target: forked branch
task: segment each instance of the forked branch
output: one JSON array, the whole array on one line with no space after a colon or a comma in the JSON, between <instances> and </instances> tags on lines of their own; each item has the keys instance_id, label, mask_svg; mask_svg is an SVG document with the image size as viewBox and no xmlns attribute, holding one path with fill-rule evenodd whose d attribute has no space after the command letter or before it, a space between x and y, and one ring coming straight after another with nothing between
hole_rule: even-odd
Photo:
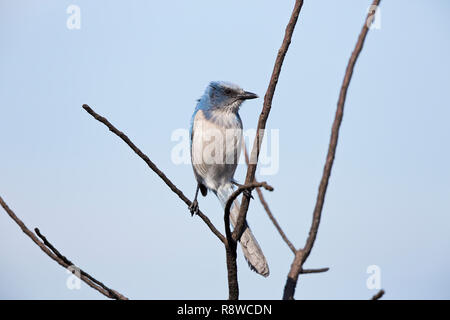
<instances>
[{"instance_id":1,"label":"forked branch","mask_svg":"<svg viewBox=\"0 0 450 320\"><path fill-rule=\"evenodd\" d=\"M237 268L236 257L237 243L238 239L234 238L230 228L230 210L233 203L239 195L245 191L250 191L256 187L262 187L269 191L273 191L273 187L269 186L266 182L252 182L252 183L240 186L237 190L233 192L227 201L224 211L224 222L226 233L227 240L227 244L225 245L228 277L229 296L229 300L237 300L239 296L239 288L237 276Z\"/></svg>"},{"instance_id":2,"label":"forked branch","mask_svg":"<svg viewBox=\"0 0 450 320\"><path fill-rule=\"evenodd\" d=\"M84 271L77 267L57 250L40 232L38 228L35 229L36 233L42 240L42 241L32 232L28 229L21 219L19 219L13 211L9 207L4 200L0 196L0 204L6 212L12 219L33 242L45 253L52 259L62 266L70 271L91 287L107 297L112 299L123 300L127 300L128 298L116 291L107 287L101 282L97 280Z\"/></svg>"}]
</instances>

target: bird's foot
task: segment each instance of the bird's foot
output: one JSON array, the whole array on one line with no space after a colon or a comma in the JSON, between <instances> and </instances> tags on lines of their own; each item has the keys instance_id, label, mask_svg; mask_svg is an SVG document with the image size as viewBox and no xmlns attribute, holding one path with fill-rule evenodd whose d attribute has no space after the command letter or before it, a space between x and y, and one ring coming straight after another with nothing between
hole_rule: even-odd
<instances>
[{"instance_id":1,"label":"bird's foot","mask_svg":"<svg viewBox=\"0 0 450 320\"><path fill-rule=\"evenodd\" d=\"M244 196L248 197L249 198L254 199L251 193L251 190L247 189L243 191Z\"/></svg>"},{"instance_id":2,"label":"bird's foot","mask_svg":"<svg viewBox=\"0 0 450 320\"><path fill-rule=\"evenodd\" d=\"M198 213L199 209L199 207L197 199L195 199L189 207L190 213L191 211L191 216L193 216L193 215Z\"/></svg>"},{"instance_id":3,"label":"bird's foot","mask_svg":"<svg viewBox=\"0 0 450 320\"><path fill-rule=\"evenodd\" d=\"M251 190L249 189L245 189L243 192L243 193L246 197L250 197L248 198L254 199L251 193ZM233 184L238 187L238 188L243 186L244 185L240 184L234 180L232 180L232 184Z\"/></svg>"}]
</instances>

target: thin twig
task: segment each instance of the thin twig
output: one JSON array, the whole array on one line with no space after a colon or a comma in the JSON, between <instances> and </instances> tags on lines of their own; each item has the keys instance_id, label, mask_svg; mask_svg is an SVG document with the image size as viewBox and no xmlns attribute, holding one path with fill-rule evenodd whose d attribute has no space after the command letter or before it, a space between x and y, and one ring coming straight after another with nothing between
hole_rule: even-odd
<instances>
[{"instance_id":1,"label":"thin twig","mask_svg":"<svg viewBox=\"0 0 450 320\"><path fill-rule=\"evenodd\" d=\"M75 264L69 260L69 259L64 256L49 242L45 236L41 234L40 229L36 228L34 229L36 233L42 240L47 247L59 258L65 263L70 266L75 266ZM105 290L109 292L111 296L112 296L116 299L121 300L121 295L117 292L116 291L109 288L101 282L94 278L89 274L80 268L77 267L77 271L82 275L86 277L101 287Z\"/></svg>"},{"instance_id":2,"label":"thin twig","mask_svg":"<svg viewBox=\"0 0 450 320\"><path fill-rule=\"evenodd\" d=\"M226 251L227 270L228 276L229 296L229 300L237 300L239 296L239 289L237 275L236 251L237 247L237 243L238 239L233 238L230 227L230 213L231 207L233 203L240 194L247 190L251 190L257 187L262 187L270 191L274 189L265 182L252 182L252 183L244 185L239 186L237 190L233 192L227 201L226 205L224 209L224 222L227 240L227 244L225 245Z\"/></svg>"},{"instance_id":3,"label":"thin twig","mask_svg":"<svg viewBox=\"0 0 450 320\"><path fill-rule=\"evenodd\" d=\"M330 269L327 267L326 268L312 269L305 269L301 270L300 274L306 274L321 273L326 272Z\"/></svg>"},{"instance_id":4,"label":"thin twig","mask_svg":"<svg viewBox=\"0 0 450 320\"><path fill-rule=\"evenodd\" d=\"M273 191L273 187L272 187L265 182L253 182L251 183L239 186L237 190L233 192L229 198L228 199L225 208L225 225L227 238L228 240L232 236L235 241L236 241L240 240L233 237L235 236L231 234L229 223L229 216L231 207L233 202L240 194L246 190L251 190L257 187L262 187L269 191Z\"/></svg>"},{"instance_id":5,"label":"thin twig","mask_svg":"<svg viewBox=\"0 0 450 320\"><path fill-rule=\"evenodd\" d=\"M58 250L51 245L47 246L49 243L39 232L38 234L44 239L43 243L34 233L30 231L22 221L16 215L9 207L0 196L0 204L6 212L12 219L31 240L45 253L52 259L65 268L73 272L74 266L69 260L60 254ZM123 300L129 299L115 290L109 288L99 281L95 279L83 271L78 275L74 274L87 284L94 289L98 291L107 297L112 299ZM40 231L36 228L37 232Z\"/></svg>"},{"instance_id":6,"label":"thin twig","mask_svg":"<svg viewBox=\"0 0 450 320\"><path fill-rule=\"evenodd\" d=\"M272 213L266 201L260 188L255 188L261 203L265 210L269 218L272 222L280 235L284 241L290 249L294 254L296 253L296 249L295 247L287 237L286 235L280 226L278 222Z\"/></svg>"},{"instance_id":7,"label":"thin twig","mask_svg":"<svg viewBox=\"0 0 450 320\"><path fill-rule=\"evenodd\" d=\"M372 300L379 300L385 293L385 292L382 288L379 292L372 297Z\"/></svg>"},{"instance_id":8,"label":"thin twig","mask_svg":"<svg viewBox=\"0 0 450 320\"><path fill-rule=\"evenodd\" d=\"M313 218L311 227L304 248L297 251L295 258L291 266L283 293L283 299L293 300L298 277L304 263L310 254L316 238L319 226L327 188L336 152L339 134L339 130L342 122L345 100L355 64L361 51L369 29L367 23L373 19L374 14L373 9L367 16L355 47L349 60L343 82L341 88L334 121L332 127L330 141L322 176L319 187L315 207L313 213ZM378 6L381 0L374 0L372 6Z\"/></svg>"},{"instance_id":9,"label":"thin twig","mask_svg":"<svg viewBox=\"0 0 450 320\"><path fill-rule=\"evenodd\" d=\"M192 203L171 181L149 158L149 157L142 152L125 134L117 129L104 117L98 114L86 104L84 104L83 107L86 111L98 121L104 124L108 129L119 137L151 168L166 184L178 197L190 207ZM199 210L198 210L197 214L205 223L209 228L219 239L223 243L225 243L226 239L215 227L208 217Z\"/></svg>"},{"instance_id":10,"label":"thin twig","mask_svg":"<svg viewBox=\"0 0 450 320\"><path fill-rule=\"evenodd\" d=\"M260 188L256 186L256 190L258 194L260 201L264 208L267 214L279 233L288 246L295 255L297 250L287 237L281 227L272 213L266 201ZM327 266L326 268L312 269L302 269L300 273L304 274L321 273L326 272L330 269ZM249 159L247 150L244 139L243 141L243 147L245 160L247 165L249 164ZM255 178L255 182L257 182L256 180Z\"/></svg>"},{"instance_id":11,"label":"thin twig","mask_svg":"<svg viewBox=\"0 0 450 320\"><path fill-rule=\"evenodd\" d=\"M295 247L287 237L270 209L268 203L267 203L261 190L257 186L256 190L261 203L265 210L269 218L272 222L280 235L290 249L295 254L297 250L296 249ZM249 164L249 159L247 150L244 139L243 141L243 145L245 160L248 167ZM254 182L257 182L256 178L255 178Z\"/></svg>"},{"instance_id":12,"label":"thin twig","mask_svg":"<svg viewBox=\"0 0 450 320\"><path fill-rule=\"evenodd\" d=\"M250 164L248 167L245 182L245 184L249 184L255 180L255 173L261 145L264 135L264 131L266 124L272 105L272 101L283 63L291 41L294 29L298 19L299 14L303 5L303 0L296 0L291 16L286 28L283 41L277 55L270 81L264 99L263 107L258 122L257 131L252 150L250 160ZM239 214L233 234L233 237L239 239L243 232L249 205L250 196L244 195L242 201Z\"/></svg>"}]
</instances>

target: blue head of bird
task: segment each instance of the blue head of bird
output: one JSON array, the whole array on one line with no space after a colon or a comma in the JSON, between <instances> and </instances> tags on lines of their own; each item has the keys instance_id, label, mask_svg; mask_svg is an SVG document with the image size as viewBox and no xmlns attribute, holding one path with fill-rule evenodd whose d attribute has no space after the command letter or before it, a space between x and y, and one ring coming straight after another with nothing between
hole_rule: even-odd
<instances>
[{"instance_id":1,"label":"blue head of bird","mask_svg":"<svg viewBox=\"0 0 450 320\"><path fill-rule=\"evenodd\" d=\"M199 102L201 107L212 111L213 110L237 113L240 107L244 100L259 98L257 94L247 91L243 90L242 88L235 84L229 82L219 81L210 82L203 95Z\"/></svg>"}]
</instances>

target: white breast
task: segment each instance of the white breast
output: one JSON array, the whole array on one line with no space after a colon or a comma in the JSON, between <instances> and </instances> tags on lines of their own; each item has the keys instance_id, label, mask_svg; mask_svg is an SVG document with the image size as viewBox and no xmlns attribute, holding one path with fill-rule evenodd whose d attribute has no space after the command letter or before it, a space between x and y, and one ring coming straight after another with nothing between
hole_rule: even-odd
<instances>
[{"instance_id":1,"label":"white breast","mask_svg":"<svg viewBox=\"0 0 450 320\"><path fill-rule=\"evenodd\" d=\"M197 179L201 183L205 184L209 189L216 190L221 185L228 183L232 180L240 155L242 139L242 124L238 115L234 113L210 113L199 110L196 114L193 124L192 146L191 153L192 162Z\"/></svg>"}]
</instances>

